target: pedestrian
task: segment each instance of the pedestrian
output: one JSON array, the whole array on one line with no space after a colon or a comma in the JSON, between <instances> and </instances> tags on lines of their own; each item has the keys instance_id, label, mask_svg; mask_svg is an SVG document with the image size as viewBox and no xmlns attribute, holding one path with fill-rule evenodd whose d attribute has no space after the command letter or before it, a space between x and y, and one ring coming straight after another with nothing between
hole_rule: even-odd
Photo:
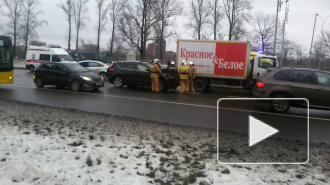
<instances>
[{"instance_id":1,"label":"pedestrian","mask_svg":"<svg viewBox=\"0 0 330 185\"><path fill-rule=\"evenodd\" d=\"M189 63L189 92L194 92L194 86L195 70L195 66L193 62L191 60Z\"/></svg>"},{"instance_id":2,"label":"pedestrian","mask_svg":"<svg viewBox=\"0 0 330 185\"><path fill-rule=\"evenodd\" d=\"M177 83L177 69L174 61L171 61L170 65L168 67L168 80L167 78L168 89L170 92L174 92L176 91Z\"/></svg>"},{"instance_id":3,"label":"pedestrian","mask_svg":"<svg viewBox=\"0 0 330 185\"><path fill-rule=\"evenodd\" d=\"M187 66L185 61L183 60L180 66L179 70L181 90L182 94L183 93L189 92L189 67Z\"/></svg>"},{"instance_id":4,"label":"pedestrian","mask_svg":"<svg viewBox=\"0 0 330 185\"><path fill-rule=\"evenodd\" d=\"M152 88L152 92L160 93L158 92L160 92L159 87L159 76L161 73L161 71L158 63L159 61L158 59L154 59L153 62L153 63L150 70L151 74L150 73L151 78Z\"/></svg>"}]
</instances>

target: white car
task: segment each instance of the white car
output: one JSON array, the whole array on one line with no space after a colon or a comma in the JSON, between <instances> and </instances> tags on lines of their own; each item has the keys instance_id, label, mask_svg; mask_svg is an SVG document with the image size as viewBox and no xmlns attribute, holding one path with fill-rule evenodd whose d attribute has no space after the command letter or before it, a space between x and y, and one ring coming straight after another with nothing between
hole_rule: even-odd
<instances>
[{"instance_id":1,"label":"white car","mask_svg":"<svg viewBox=\"0 0 330 185\"><path fill-rule=\"evenodd\" d=\"M87 69L92 72L96 72L94 73L101 75L105 81L106 77L107 79L107 73L108 69L110 66L106 64L99 61L91 60L83 60L85 61L81 61L77 63L79 64Z\"/></svg>"}]
</instances>

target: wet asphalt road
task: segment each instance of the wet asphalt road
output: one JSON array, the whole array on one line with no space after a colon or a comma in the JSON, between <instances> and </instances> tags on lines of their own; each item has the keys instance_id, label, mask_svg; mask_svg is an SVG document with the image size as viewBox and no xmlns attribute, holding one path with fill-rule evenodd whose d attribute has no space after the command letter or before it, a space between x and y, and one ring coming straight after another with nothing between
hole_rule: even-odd
<instances>
[{"instance_id":1,"label":"wet asphalt road","mask_svg":"<svg viewBox=\"0 0 330 185\"><path fill-rule=\"evenodd\" d=\"M76 93L69 90L59 90L52 86L48 86L42 89L37 89L34 84L32 78L32 73L26 70L21 70L15 69L15 81L13 85L0 85L0 98L45 105L57 107L70 108L92 112L96 112L163 122L174 124L183 125L213 129L217 129L217 100L220 98L225 98L244 97L249 98L253 97L243 90L229 89L215 89L211 92L200 94L191 94L169 93L151 94L149 88L132 88L126 87L118 90L106 81L105 87L96 92L84 92ZM292 108L288 113L283 115L270 112L268 106L264 103L244 101L226 102L220 110L220 129L245 133L248 131L235 124L238 122L242 124L248 124L248 116L253 115L266 123L270 123L280 130L279 137L297 140L306 140L305 134L307 122L306 115L306 110L302 109ZM310 110L310 141L320 143L325 143L330 144L330 111Z\"/></svg>"}]
</instances>

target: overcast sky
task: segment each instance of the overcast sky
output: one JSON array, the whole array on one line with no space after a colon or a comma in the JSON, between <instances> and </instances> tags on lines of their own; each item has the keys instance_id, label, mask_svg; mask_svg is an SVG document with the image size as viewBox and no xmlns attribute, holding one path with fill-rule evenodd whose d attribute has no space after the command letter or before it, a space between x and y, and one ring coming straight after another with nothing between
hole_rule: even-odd
<instances>
[{"instance_id":1,"label":"overcast sky","mask_svg":"<svg viewBox=\"0 0 330 185\"><path fill-rule=\"evenodd\" d=\"M289 0L290 11L289 14L289 19L286 32L289 39L294 41L303 45L305 50L309 50L312 35L315 13L317 13L324 19L330 16L330 0ZM55 5L66 0L40 0L41 4L39 8L45 12L40 18L48 21L48 24L41 28L38 28L39 40L47 43L48 44L58 44L65 48L68 46L66 41L68 26L65 17L64 12ZM90 22L87 23L87 27L81 31L81 37L88 43L96 43L96 24L97 20L96 11L96 5L95 0L90 0L89 4L89 12ZM261 12L275 14L276 12L276 4L277 0L253 0L253 8L252 13L257 12ZM181 35L181 39L192 39L192 37L188 34L189 30L185 29L184 25L188 20L182 16L177 19L177 27ZM102 40L101 44L102 48L108 48L110 31L110 27L107 27L107 31L102 34L101 40ZM168 40L167 50L176 51L176 44L174 39ZM322 20L318 17L315 36L319 35L322 28ZM184 9L187 13L189 10L189 2L192 0L182 0L184 3ZM285 2L280 13L279 11L279 18L282 22L285 12ZM324 29L330 30L330 18L324 22ZM2 15L0 15L0 24L4 24L2 20L8 20ZM228 32L228 28L226 26L221 30L224 34ZM72 45L75 46L75 36L72 40ZM1 12L6 9L2 6ZM226 24L224 19L222 24ZM73 31L73 37L75 35Z\"/></svg>"}]
</instances>

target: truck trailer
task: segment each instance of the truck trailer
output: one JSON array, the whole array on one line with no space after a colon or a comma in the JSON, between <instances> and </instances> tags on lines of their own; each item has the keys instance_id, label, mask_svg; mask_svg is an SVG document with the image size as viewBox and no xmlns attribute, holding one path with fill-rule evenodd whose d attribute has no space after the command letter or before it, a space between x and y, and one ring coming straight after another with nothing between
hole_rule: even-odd
<instances>
[{"instance_id":1,"label":"truck trailer","mask_svg":"<svg viewBox=\"0 0 330 185\"><path fill-rule=\"evenodd\" d=\"M256 52L251 52L251 44L247 42L223 41L193 40L178 40L177 45L177 67L179 67L183 60L187 62L191 61L194 63L196 71L194 82L195 91L200 92L208 90L211 86L216 87L232 87L237 88L252 89L256 82L256 79L269 68L276 67L276 57L260 54Z\"/></svg>"}]
</instances>

